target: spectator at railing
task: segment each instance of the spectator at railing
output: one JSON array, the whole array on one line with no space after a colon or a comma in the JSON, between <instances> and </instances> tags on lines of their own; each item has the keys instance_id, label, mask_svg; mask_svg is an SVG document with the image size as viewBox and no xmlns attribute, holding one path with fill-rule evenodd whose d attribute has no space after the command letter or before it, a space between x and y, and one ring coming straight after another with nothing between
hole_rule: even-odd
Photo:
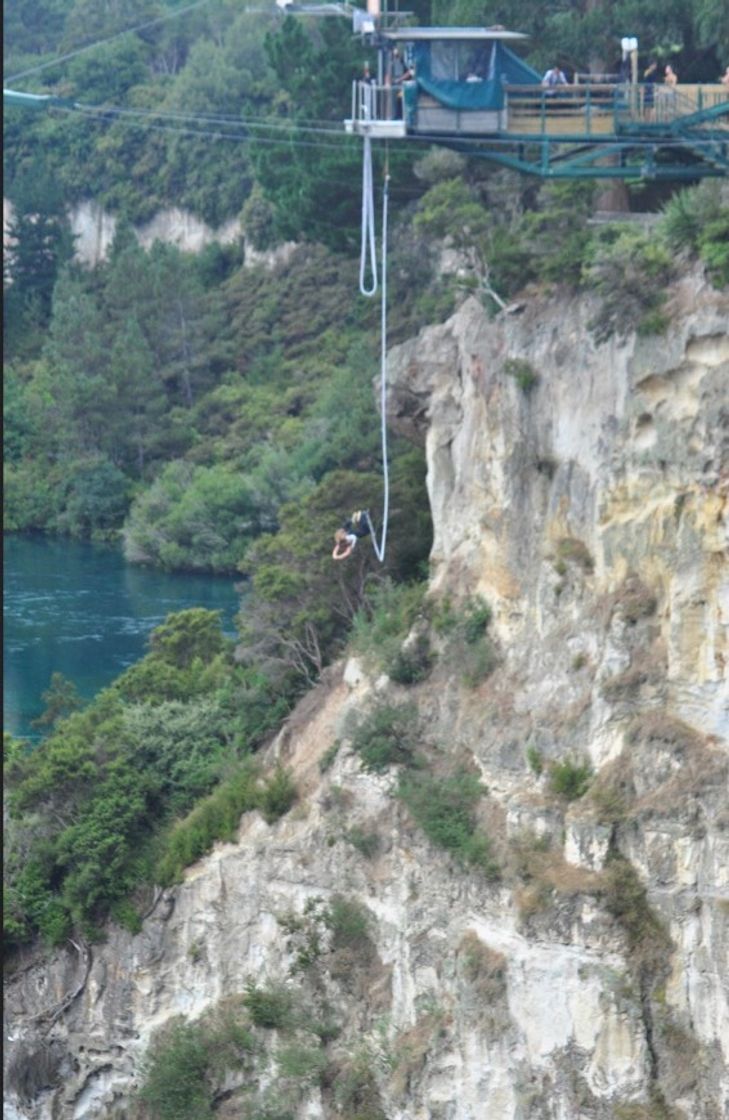
<instances>
[{"instance_id":1,"label":"spectator at railing","mask_svg":"<svg viewBox=\"0 0 729 1120\"><path fill-rule=\"evenodd\" d=\"M394 86L401 87L404 82L412 80L414 76L412 69L407 65L402 56L400 51L396 46L392 53L388 76L390 83ZM395 119L402 119L403 115L403 93L401 88L398 88L395 93Z\"/></svg>"},{"instance_id":2,"label":"spectator at railing","mask_svg":"<svg viewBox=\"0 0 729 1120\"><path fill-rule=\"evenodd\" d=\"M363 73L360 80L361 84L362 104L363 114L366 119L371 119L375 116L374 109L375 91L374 86L375 78L371 75L369 62L365 61L363 65Z\"/></svg>"},{"instance_id":3,"label":"spectator at railing","mask_svg":"<svg viewBox=\"0 0 729 1120\"><path fill-rule=\"evenodd\" d=\"M564 86L568 85L567 79L560 67L554 66L546 71L542 80L542 86L546 87L549 94L554 94L558 86Z\"/></svg>"},{"instance_id":4,"label":"spectator at railing","mask_svg":"<svg viewBox=\"0 0 729 1120\"><path fill-rule=\"evenodd\" d=\"M723 75L719 80L724 87L729 88L729 66L727 66Z\"/></svg>"},{"instance_id":5,"label":"spectator at railing","mask_svg":"<svg viewBox=\"0 0 729 1120\"><path fill-rule=\"evenodd\" d=\"M678 83L678 76L671 65L667 64L664 71L664 85L657 91L656 104L656 110L657 118L662 121L674 119L677 109L677 98L676 87Z\"/></svg>"}]
</instances>

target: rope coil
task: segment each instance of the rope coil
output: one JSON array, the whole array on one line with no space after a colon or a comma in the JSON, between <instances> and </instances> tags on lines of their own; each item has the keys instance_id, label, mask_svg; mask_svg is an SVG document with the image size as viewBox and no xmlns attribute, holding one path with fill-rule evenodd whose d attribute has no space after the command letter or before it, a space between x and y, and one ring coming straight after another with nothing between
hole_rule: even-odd
<instances>
[{"instance_id":1,"label":"rope coil","mask_svg":"<svg viewBox=\"0 0 729 1120\"><path fill-rule=\"evenodd\" d=\"M373 182L371 140L369 136L365 136L363 150L362 206L361 227L361 246L359 280L359 289L362 295L372 298L378 289L375 233L374 190ZM368 264L372 282L367 285L366 276Z\"/></svg>"}]
</instances>

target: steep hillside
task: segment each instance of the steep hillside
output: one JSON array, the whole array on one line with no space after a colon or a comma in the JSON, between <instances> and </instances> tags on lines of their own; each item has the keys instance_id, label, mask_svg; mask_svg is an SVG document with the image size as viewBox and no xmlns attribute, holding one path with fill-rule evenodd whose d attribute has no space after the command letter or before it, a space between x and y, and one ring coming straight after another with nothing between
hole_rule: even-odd
<instances>
[{"instance_id":1,"label":"steep hillside","mask_svg":"<svg viewBox=\"0 0 729 1120\"><path fill-rule=\"evenodd\" d=\"M186 872L183 883L156 895L140 934L112 927L104 944L71 946L48 961L25 957L7 982L9 1119L133 1117L384 1120L720 1120L729 1106L729 1012L725 980L729 932L729 822L726 384L729 373L729 300L693 274L671 290L667 334L596 342L589 328L597 309L589 297L528 299L520 313L490 320L476 300L391 352L391 410L401 431L425 441L434 532L429 592L397 658L387 660L375 626L358 636L358 653L328 669L266 750L294 774L300 798L289 814L271 826L256 811L243 815L237 843L223 844Z\"/></svg>"}]
</instances>

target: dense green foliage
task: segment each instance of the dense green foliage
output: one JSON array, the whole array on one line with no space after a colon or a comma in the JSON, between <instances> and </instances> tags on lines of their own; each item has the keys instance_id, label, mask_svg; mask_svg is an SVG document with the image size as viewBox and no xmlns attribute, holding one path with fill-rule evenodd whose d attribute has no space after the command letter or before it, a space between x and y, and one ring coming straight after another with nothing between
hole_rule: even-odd
<instances>
[{"instance_id":1,"label":"dense green foliage","mask_svg":"<svg viewBox=\"0 0 729 1120\"><path fill-rule=\"evenodd\" d=\"M383 703L375 706L354 728L352 734L352 747L359 756L364 769L375 772L381 772L393 765L413 766L416 761L415 753L419 738L419 732L416 706L412 704L395 705Z\"/></svg>"},{"instance_id":2,"label":"dense green foliage","mask_svg":"<svg viewBox=\"0 0 729 1120\"><path fill-rule=\"evenodd\" d=\"M214 1115L213 1105L216 1087L227 1072L251 1070L261 1050L260 1043L245 1016L235 1004L222 1013L194 1022L176 1019L156 1036L147 1054L143 1071L144 1079L138 1096L145 1109L144 1115L150 1115L157 1120L203 1120Z\"/></svg>"},{"instance_id":3,"label":"dense green foliage","mask_svg":"<svg viewBox=\"0 0 729 1120\"><path fill-rule=\"evenodd\" d=\"M552 792L568 801L576 800L583 796L587 789L593 775L592 769L589 763L583 760L564 759L564 760L552 763L549 768L549 785Z\"/></svg>"},{"instance_id":4,"label":"dense green foliage","mask_svg":"<svg viewBox=\"0 0 729 1120\"><path fill-rule=\"evenodd\" d=\"M283 770L261 781L248 756L285 712L289 701L264 678L234 664L215 612L193 609L174 615L152 634L149 653L83 710L56 721L49 736L32 752L12 743L5 764L12 820L8 841L6 929L11 941L22 941L37 931L53 943L63 940L73 925L91 935L95 924L145 881L171 882L187 864L208 850L215 839L231 838L242 812L257 807L270 822L289 808L296 793ZM173 822L209 793L178 825Z\"/></svg>"},{"instance_id":5,"label":"dense green foliage","mask_svg":"<svg viewBox=\"0 0 729 1120\"><path fill-rule=\"evenodd\" d=\"M416 620L421 616L426 585L422 583L394 584L389 579L375 585L367 595L367 599L353 621L352 648L364 658L371 668L384 670L396 683L412 684L426 677L432 663L429 640L425 634L418 635L407 646L403 644Z\"/></svg>"},{"instance_id":6,"label":"dense green foliage","mask_svg":"<svg viewBox=\"0 0 729 1120\"><path fill-rule=\"evenodd\" d=\"M485 789L474 775L462 770L444 776L425 773L407 773L400 779L399 794L417 822L431 841L451 853L460 864L479 868L491 878L498 876L498 869L492 855L489 839L479 828L475 810L478 802Z\"/></svg>"}]
</instances>

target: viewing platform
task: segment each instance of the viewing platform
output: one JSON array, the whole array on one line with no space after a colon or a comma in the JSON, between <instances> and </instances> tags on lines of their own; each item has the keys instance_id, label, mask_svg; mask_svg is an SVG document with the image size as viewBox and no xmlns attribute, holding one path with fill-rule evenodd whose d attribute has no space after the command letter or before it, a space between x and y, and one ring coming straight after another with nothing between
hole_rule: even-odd
<instances>
[{"instance_id":1,"label":"viewing platform","mask_svg":"<svg viewBox=\"0 0 729 1120\"><path fill-rule=\"evenodd\" d=\"M720 84L664 86L600 83L578 84L549 89L540 86L503 83L503 105L493 108L448 106L410 80L397 87L357 81L353 83L351 114L344 124L347 132L384 140L412 137L513 137L518 140L566 137L572 139L614 138L637 130L649 137L685 127L716 133L729 142L729 90Z\"/></svg>"}]
</instances>

